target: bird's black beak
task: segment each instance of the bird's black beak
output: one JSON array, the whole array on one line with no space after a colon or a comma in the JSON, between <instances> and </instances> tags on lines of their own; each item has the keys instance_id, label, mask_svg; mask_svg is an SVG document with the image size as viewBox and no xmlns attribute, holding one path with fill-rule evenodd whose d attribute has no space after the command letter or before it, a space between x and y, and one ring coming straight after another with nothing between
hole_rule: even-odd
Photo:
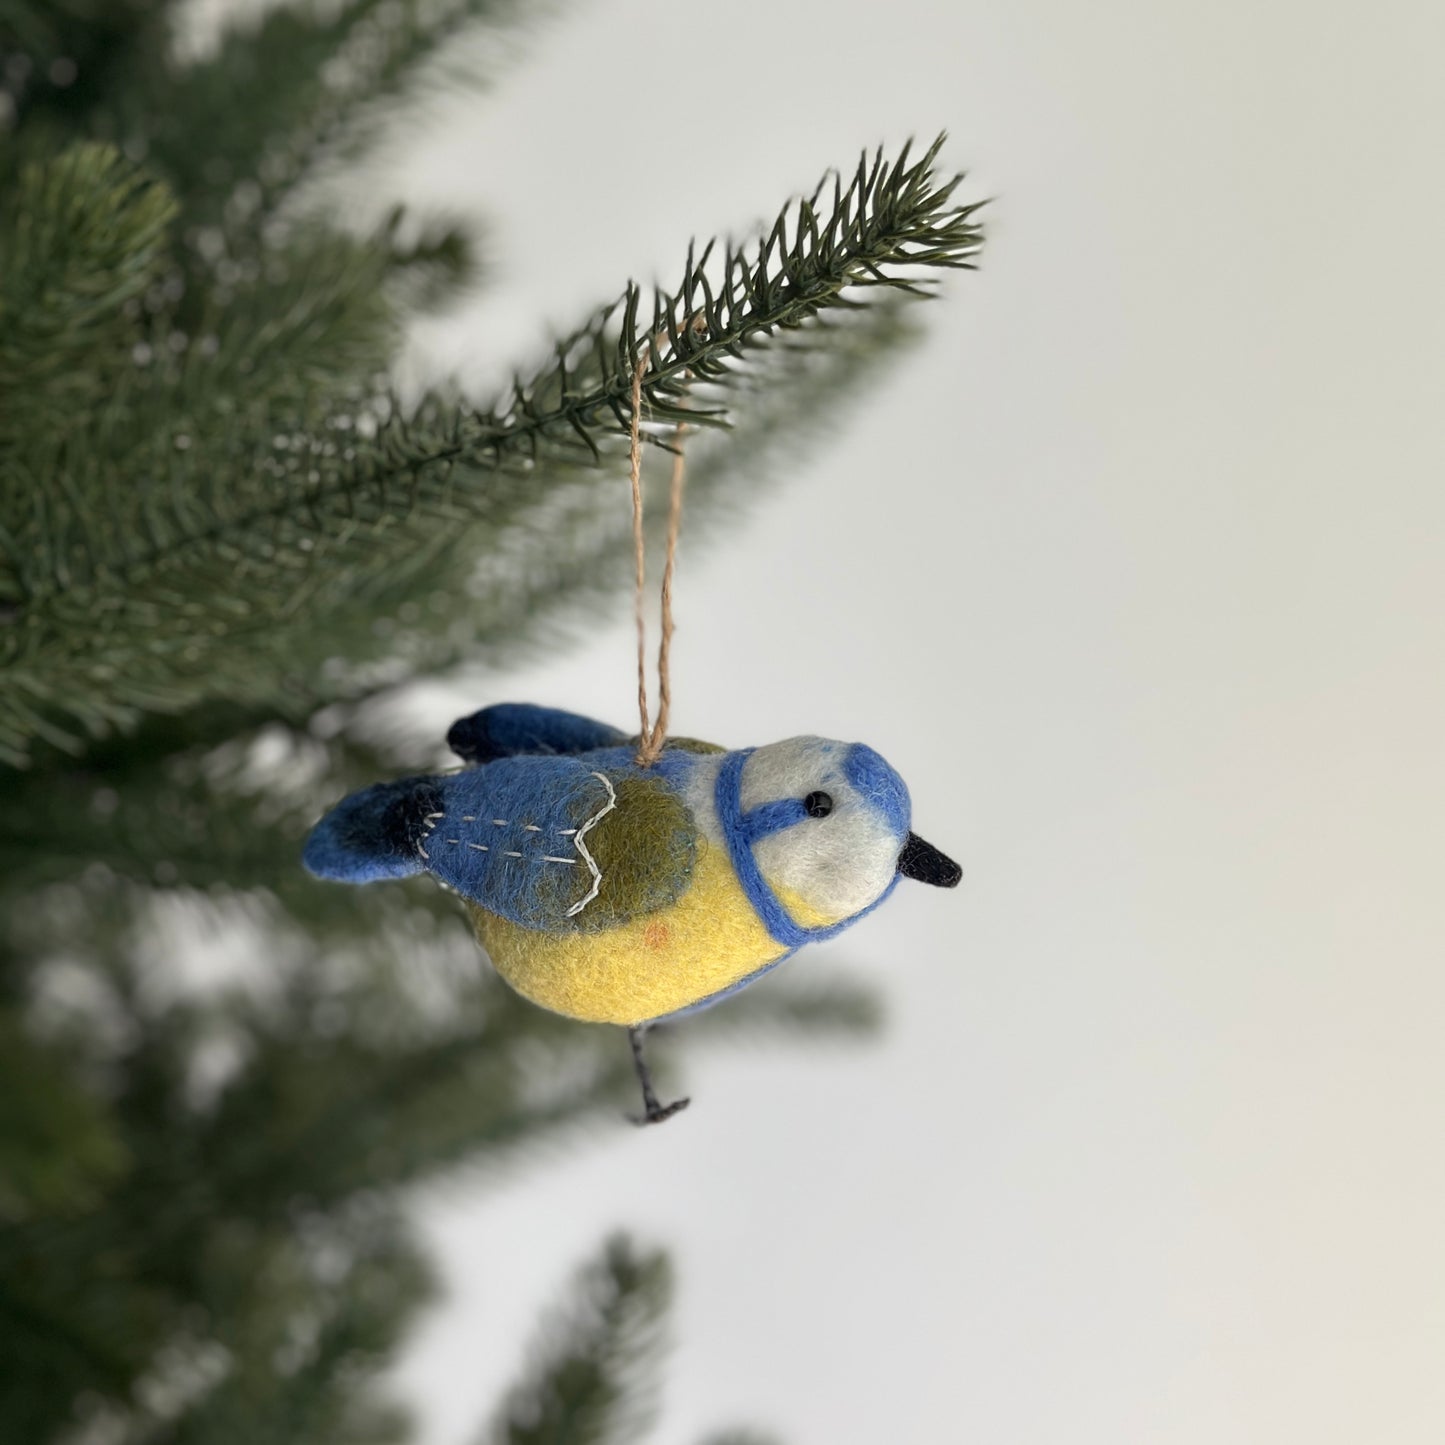
<instances>
[{"instance_id":1,"label":"bird's black beak","mask_svg":"<svg viewBox=\"0 0 1445 1445\"><path fill-rule=\"evenodd\" d=\"M901 876L936 886L950 888L958 884L962 876L961 867L915 833L910 832L898 859L897 870Z\"/></svg>"}]
</instances>

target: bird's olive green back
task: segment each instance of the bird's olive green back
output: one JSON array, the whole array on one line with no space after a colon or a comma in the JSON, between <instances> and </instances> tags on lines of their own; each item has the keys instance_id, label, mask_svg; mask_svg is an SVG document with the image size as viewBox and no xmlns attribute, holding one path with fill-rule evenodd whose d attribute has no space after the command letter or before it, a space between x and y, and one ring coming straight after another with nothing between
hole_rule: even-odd
<instances>
[{"instance_id":1,"label":"bird's olive green back","mask_svg":"<svg viewBox=\"0 0 1445 1445\"><path fill-rule=\"evenodd\" d=\"M548 932L599 932L612 929L634 917L667 907L685 892L691 880L697 847L696 829L689 808L658 778L612 775L617 804L586 833L585 842L601 874L597 895L573 916L567 916L567 901L559 891L555 923Z\"/></svg>"}]
</instances>

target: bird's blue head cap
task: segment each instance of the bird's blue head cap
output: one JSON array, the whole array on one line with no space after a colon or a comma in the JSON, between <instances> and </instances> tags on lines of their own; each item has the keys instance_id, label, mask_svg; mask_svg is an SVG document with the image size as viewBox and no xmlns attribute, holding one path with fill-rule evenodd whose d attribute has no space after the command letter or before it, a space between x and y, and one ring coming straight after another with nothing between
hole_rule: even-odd
<instances>
[{"instance_id":1,"label":"bird's blue head cap","mask_svg":"<svg viewBox=\"0 0 1445 1445\"><path fill-rule=\"evenodd\" d=\"M883 901L901 876L944 886L954 886L962 875L956 864L911 832L911 800L902 778L875 750L863 745L807 736L727 755L716 785L718 813L738 876L775 937L794 946L832 934Z\"/></svg>"}]
</instances>

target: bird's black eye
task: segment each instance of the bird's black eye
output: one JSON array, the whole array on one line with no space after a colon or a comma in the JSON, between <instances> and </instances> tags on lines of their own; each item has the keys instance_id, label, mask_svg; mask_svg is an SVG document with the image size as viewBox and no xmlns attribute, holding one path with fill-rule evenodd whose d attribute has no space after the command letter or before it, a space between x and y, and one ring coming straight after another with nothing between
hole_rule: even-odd
<instances>
[{"instance_id":1,"label":"bird's black eye","mask_svg":"<svg viewBox=\"0 0 1445 1445\"><path fill-rule=\"evenodd\" d=\"M810 817L817 818L827 817L833 810L834 804L832 797L824 791L813 791L802 801L806 812Z\"/></svg>"}]
</instances>

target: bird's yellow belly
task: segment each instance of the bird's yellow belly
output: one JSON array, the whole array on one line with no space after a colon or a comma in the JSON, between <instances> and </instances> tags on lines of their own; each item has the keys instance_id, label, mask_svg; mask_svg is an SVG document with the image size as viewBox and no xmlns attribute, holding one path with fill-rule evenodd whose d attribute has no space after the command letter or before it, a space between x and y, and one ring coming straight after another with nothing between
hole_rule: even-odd
<instances>
[{"instance_id":1,"label":"bird's yellow belly","mask_svg":"<svg viewBox=\"0 0 1445 1445\"><path fill-rule=\"evenodd\" d=\"M770 935L738 884L725 851L700 841L691 886L673 905L601 933L549 933L525 928L468 903L476 936L502 977L517 991L541 1007L581 1020L631 1025L662 1017L712 996L782 956L789 950Z\"/></svg>"}]
</instances>

